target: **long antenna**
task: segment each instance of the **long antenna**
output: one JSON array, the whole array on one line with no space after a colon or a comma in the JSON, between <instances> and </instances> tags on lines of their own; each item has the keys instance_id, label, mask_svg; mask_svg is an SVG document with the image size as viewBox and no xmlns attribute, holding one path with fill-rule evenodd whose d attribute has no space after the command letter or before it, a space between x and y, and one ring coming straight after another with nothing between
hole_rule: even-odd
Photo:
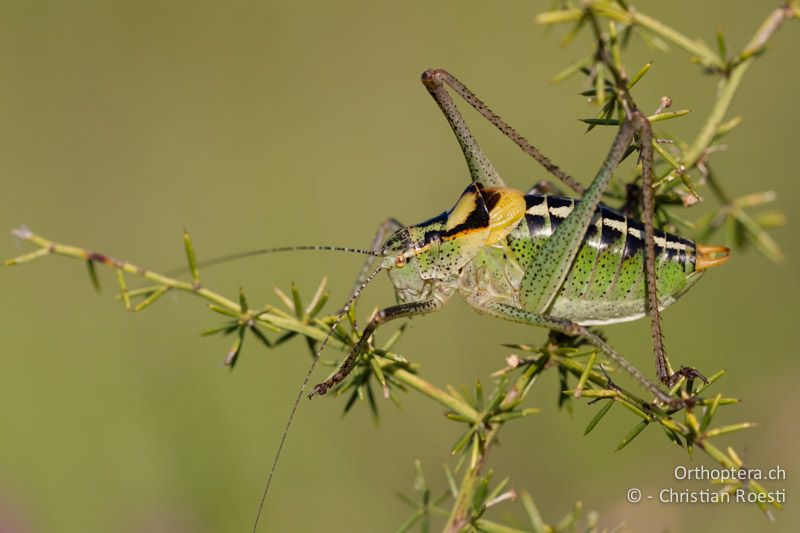
<instances>
[{"instance_id":1,"label":"long antenna","mask_svg":"<svg viewBox=\"0 0 800 533\"><path fill-rule=\"evenodd\" d=\"M348 247L317 245L305 245L301 246L288 246L257 249L231 254L214 257L197 263L198 268L208 267L229 262L240 259L261 255L279 252L300 251L333 251L353 253L378 257L382 254L375 251ZM173 276L189 272L189 267L181 267L166 272L165 275L169 276Z\"/></svg>"},{"instance_id":2,"label":"long antenna","mask_svg":"<svg viewBox=\"0 0 800 533\"><path fill-rule=\"evenodd\" d=\"M260 502L255 520L253 525L252 532L256 532L268 492L274 475L290 428L302 398L304 391L308 384L311 376L322 353L326 345L339 323L366 286L383 268L379 266L369 274L362 284L356 288L351 295L344 306L339 312L335 321L324 338L314 356L300 388L299 389L280 439L265 485Z\"/></svg>"}]
</instances>

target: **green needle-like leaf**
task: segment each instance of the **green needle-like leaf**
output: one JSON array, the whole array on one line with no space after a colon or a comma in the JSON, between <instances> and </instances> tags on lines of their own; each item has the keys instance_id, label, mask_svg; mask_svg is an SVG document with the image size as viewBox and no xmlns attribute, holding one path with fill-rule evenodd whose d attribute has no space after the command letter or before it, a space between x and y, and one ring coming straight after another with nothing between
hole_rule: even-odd
<instances>
[{"instance_id":1,"label":"green needle-like leaf","mask_svg":"<svg viewBox=\"0 0 800 533\"><path fill-rule=\"evenodd\" d=\"M583 506L582 502L579 501L574 504L573 509L558 522L555 527L555 531L562 531L573 530L582 511Z\"/></svg>"},{"instance_id":2,"label":"green needle-like leaf","mask_svg":"<svg viewBox=\"0 0 800 533\"><path fill-rule=\"evenodd\" d=\"M558 403L559 408L565 408L571 415L573 412L572 395L559 394ZM560 390L562 391L568 389L567 377L568 375L566 368L561 365L558 369Z\"/></svg>"},{"instance_id":3,"label":"green needle-like leaf","mask_svg":"<svg viewBox=\"0 0 800 533\"><path fill-rule=\"evenodd\" d=\"M398 491L395 491L394 493L396 497L397 497L402 501L408 505L413 508L416 508L417 506L416 502L415 502L410 498L402 493Z\"/></svg>"},{"instance_id":4,"label":"green needle-like leaf","mask_svg":"<svg viewBox=\"0 0 800 533\"><path fill-rule=\"evenodd\" d=\"M315 292L305 311L307 317L315 317L321 310L329 298L329 294L326 290L328 279L326 275L322 279Z\"/></svg>"},{"instance_id":5,"label":"green needle-like leaf","mask_svg":"<svg viewBox=\"0 0 800 533\"><path fill-rule=\"evenodd\" d=\"M742 116L736 116L731 119L723 123L718 126L714 140L718 140L726 135L744 121Z\"/></svg>"},{"instance_id":6,"label":"green needle-like leaf","mask_svg":"<svg viewBox=\"0 0 800 533\"><path fill-rule=\"evenodd\" d=\"M708 427L720 403L721 398L722 400L722 396L719 392L714 399L712 404L705 407L705 411L700 426L700 431L705 431Z\"/></svg>"},{"instance_id":7,"label":"green needle-like leaf","mask_svg":"<svg viewBox=\"0 0 800 533\"><path fill-rule=\"evenodd\" d=\"M649 423L649 420L642 420L634 426L631 430L620 442L617 447L615 451L619 451L625 447L642 432Z\"/></svg>"},{"instance_id":8,"label":"green needle-like leaf","mask_svg":"<svg viewBox=\"0 0 800 533\"><path fill-rule=\"evenodd\" d=\"M522 410L502 413L493 416L489 418L489 422L494 423L502 423L519 418L525 417L533 414L537 414L541 412L541 409L537 408L527 408Z\"/></svg>"},{"instance_id":9,"label":"green needle-like leaf","mask_svg":"<svg viewBox=\"0 0 800 533\"><path fill-rule=\"evenodd\" d=\"M379 420L379 411L373 389L370 383L366 382L363 388L366 392L366 396L367 400L373 420L376 424Z\"/></svg>"},{"instance_id":10,"label":"green needle-like leaf","mask_svg":"<svg viewBox=\"0 0 800 533\"><path fill-rule=\"evenodd\" d=\"M387 381L381 368L375 358L370 357L369 361L377 380L383 389L385 398L388 398L389 393L389 389Z\"/></svg>"},{"instance_id":11,"label":"green needle-like leaf","mask_svg":"<svg viewBox=\"0 0 800 533\"><path fill-rule=\"evenodd\" d=\"M683 442L675 431L661 424L661 428L662 428L666 436L670 441L674 443L680 447L683 447Z\"/></svg>"},{"instance_id":12,"label":"green needle-like leaf","mask_svg":"<svg viewBox=\"0 0 800 533\"><path fill-rule=\"evenodd\" d=\"M183 236L188 265L192 278L192 283L195 288L200 287L200 277L194 248L189 234L187 229L184 229Z\"/></svg>"},{"instance_id":13,"label":"green needle-like leaf","mask_svg":"<svg viewBox=\"0 0 800 533\"><path fill-rule=\"evenodd\" d=\"M239 327L238 321L230 321L221 326L205 330L199 334L204 337L211 336L216 334L220 334L227 335L236 331Z\"/></svg>"},{"instance_id":14,"label":"green needle-like leaf","mask_svg":"<svg viewBox=\"0 0 800 533\"><path fill-rule=\"evenodd\" d=\"M231 309L225 308L218 305L212 304L208 304L208 308L216 313L221 314L225 316L233 317L239 319L239 313Z\"/></svg>"},{"instance_id":15,"label":"green needle-like leaf","mask_svg":"<svg viewBox=\"0 0 800 533\"><path fill-rule=\"evenodd\" d=\"M652 115L646 118L651 122L658 122L672 119L687 115L690 111L686 109L683 110L664 112ZM616 119L607 119L588 118L584 119L578 119L582 122L593 125L621 125L620 121Z\"/></svg>"},{"instance_id":16,"label":"green needle-like leaf","mask_svg":"<svg viewBox=\"0 0 800 533\"><path fill-rule=\"evenodd\" d=\"M653 64L652 60L643 66L634 76L632 76L628 84L629 89L634 87L643 77L650 69Z\"/></svg>"},{"instance_id":17,"label":"green needle-like leaf","mask_svg":"<svg viewBox=\"0 0 800 533\"><path fill-rule=\"evenodd\" d=\"M253 335L263 344L268 348L273 348L272 344L266 336L257 326L254 325L249 328Z\"/></svg>"},{"instance_id":18,"label":"green needle-like leaf","mask_svg":"<svg viewBox=\"0 0 800 533\"><path fill-rule=\"evenodd\" d=\"M295 316L297 312L292 299L287 296L280 288L274 286L273 291L276 295L286 307L290 309Z\"/></svg>"},{"instance_id":19,"label":"green needle-like leaf","mask_svg":"<svg viewBox=\"0 0 800 533\"><path fill-rule=\"evenodd\" d=\"M756 426L756 423L747 422L743 422L745 423L740 423L728 425L716 428L705 432L704 436L707 438L711 438L751 428Z\"/></svg>"},{"instance_id":20,"label":"green needle-like leaf","mask_svg":"<svg viewBox=\"0 0 800 533\"><path fill-rule=\"evenodd\" d=\"M501 376L497 383L486 407L485 412L490 414L495 413L502 403L506 396L508 381L508 376Z\"/></svg>"},{"instance_id":21,"label":"green needle-like leaf","mask_svg":"<svg viewBox=\"0 0 800 533\"><path fill-rule=\"evenodd\" d=\"M97 293L101 292L101 287L95 264L91 258L86 261L87 268L91 283Z\"/></svg>"},{"instance_id":22,"label":"green needle-like leaf","mask_svg":"<svg viewBox=\"0 0 800 533\"><path fill-rule=\"evenodd\" d=\"M535 19L538 24L547 25L568 22L575 22L580 20L583 16L582 10L578 9L562 9L564 10L550 11L537 14Z\"/></svg>"},{"instance_id":23,"label":"green needle-like leaf","mask_svg":"<svg viewBox=\"0 0 800 533\"><path fill-rule=\"evenodd\" d=\"M470 469L476 469L481 453L482 446L481 445L481 435L476 431L472 433L472 441L470 449L470 458L469 465Z\"/></svg>"},{"instance_id":24,"label":"green needle-like leaf","mask_svg":"<svg viewBox=\"0 0 800 533\"><path fill-rule=\"evenodd\" d=\"M483 411L484 402L483 389L481 384L480 379L476 378L475 385L475 400L474 405L477 411Z\"/></svg>"},{"instance_id":25,"label":"green needle-like leaf","mask_svg":"<svg viewBox=\"0 0 800 533\"><path fill-rule=\"evenodd\" d=\"M224 361L224 365L232 369L236 363L241 350L244 338L245 326L239 326L238 330L238 334L233 344L229 350L226 357Z\"/></svg>"},{"instance_id":26,"label":"green needle-like leaf","mask_svg":"<svg viewBox=\"0 0 800 533\"><path fill-rule=\"evenodd\" d=\"M592 54L571 65L554 76L550 81L551 84L557 84L567 79L581 71L581 69L589 67L592 63L594 58Z\"/></svg>"},{"instance_id":27,"label":"green needle-like leaf","mask_svg":"<svg viewBox=\"0 0 800 533\"><path fill-rule=\"evenodd\" d=\"M596 101L598 106L602 107L605 103L605 96L604 83L605 85L604 71L601 63L596 64L595 79L595 87Z\"/></svg>"},{"instance_id":28,"label":"green needle-like leaf","mask_svg":"<svg viewBox=\"0 0 800 533\"><path fill-rule=\"evenodd\" d=\"M444 466L445 474L448 486L448 489L451 497L456 498L458 491L457 485L452 473L446 463Z\"/></svg>"},{"instance_id":29,"label":"green needle-like leaf","mask_svg":"<svg viewBox=\"0 0 800 533\"><path fill-rule=\"evenodd\" d=\"M142 301L134 307L133 311L138 312L144 309L156 301L169 291L169 287L165 286L161 286L156 289L148 296Z\"/></svg>"},{"instance_id":30,"label":"green needle-like leaf","mask_svg":"<svg viewBox=\"0 0 800 533\"><path fill-rule=\"evenodd\" d=\"M574 395L575 398L580 398L584 388L592 371L592 369L596 360L596 352L593 352L590 357L589 361L587 362L575 388Z\"/></svg>"},{"instance_id":31,"label":"green needle-like leaf","mask_svg":"<svg viewBox=\"0 0 800 533\"><path fill-rule=\"evenodd\" d=\"M12 266L27 263L32 261L38 258L50 254L49 250L44 248L40 248L32 252L10 259L4 261L3 264L5 266Z\"/></svg>"},{"instance_id":32,"label":"green needle-like leaf","mask_svg":"<svg viewBox=\"0 0 800 533\"><path fill-rule=\"evenodd\" d=\"M533 533L544 533L547 531L546 526L530 494L526 491L522 491L521 495L521 499L531 525Z\"/></svg>"},{"instance_id":33,"label":"green needle-like leaf","mask_svg":"<svg viewBox=\"0 0 800 533\"><path fill-rule=\"evenodd\" d=\"M473 494L472 501L472 509L477 510L483 507L488 495L489 487L489 482L491 474L491 470L490 473L480 479Z\"/></svg>"},{"instance_id":34,"label":"green needle-like leaf","mask_svg":"<svg viewBox=\"0 0 800 533\"><path fill-rule=\"evenodd\" d=\"M242 287L240 287L239 290L239 302L242 314L247 313L249 310L248 302L247 301L244 291Z\"/></svg>"},{"instance_id":35,"label":"green needle-like leaf","mask_svg":"<svg viewBox=\"0 0 800 533\"><path fill-rule=\"evenodd\" d=\"M425 515L420 511L418 511L404 523L396 530L396 533L404 533L411 530L411 528Z\"/></svg>"},{"instance_id":36,"label":"green needle-like leaf","mask_svg":"<svg viewBox=\"0 0 800 533\"><path fill-rule=\"evenodd\" d=\"M292 281L291 288L292 306L295 311L296 316L300 319L303 320L304 307L302 304L301 296L296 284Z\"/></svg>"},{"instance_id":37,"label":"green needle-like leaf","mask_svg":"<svg viewBox=\"0 0 800 533\"><path fill-rule=\"evenodd\" d=\"M613 399L606 402L603 406L587 425L584 431L584 435L588 435L596 426L599 422L607 413L613 405L615 403Z\"/></svg>"},{"instance_id":38,"label":"green needle-like leaf","mask_svg":"<svg viewBox=\"0 0 800 533\"><path fill-rule=\"evenodd\" d=\"M491 533L528 533L524 530L523 530L496 523L485 519L479 519L475 521L476 530L480 532Z\"/></svg>"},{"instance_id":39,"label":"green needle-like leaf","mask_svg":"<svg viewBox=\"0 0 800 533\"><path fill-rule=\"evenodd\" d=\"M450 455L456 455L463 451L465 447L469 444L472 438L474 432L471 428L463 434L459 438L451 448Z\"/></svg>"},{"instance_id":40,"label":"green needle-like leaf","mask_svg":"<svg viewBox=\"0 0 800 533\"><path fill-rule=\"evenodd\" d=\"M716 36L718 49L720 57L724 59L728 57L728 52L726 42L722 29L719 25L716 30Z\"/></svg>"},{"instance_id":41,"label":"green needle-like leaf","mask_svg":"<svg viewBox=\"0 0 800 533\"><path fill-rule=\"evenodd\" d=\"M131 310L131 305L130 296L127 289L127 286L123 271L117 267L116 271L116 275L119 287L120 287L120 294L124 304L126 310Z\"/></svg>"}]
</instances>

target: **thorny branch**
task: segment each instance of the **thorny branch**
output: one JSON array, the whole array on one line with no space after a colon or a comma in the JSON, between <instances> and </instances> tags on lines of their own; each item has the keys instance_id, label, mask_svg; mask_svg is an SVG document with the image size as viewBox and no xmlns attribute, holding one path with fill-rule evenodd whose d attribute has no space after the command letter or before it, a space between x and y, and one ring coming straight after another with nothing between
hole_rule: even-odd
<instances>
[{"instance_id":1,"label":"thorny branch","mask_svg":"<svg viewBox=\"0 0 800 533\"><path fill-rule=\"evenodd\" d=\"M798 2L783 3L770 14L741 52L729 57L721 44L719 53L701 41L693 39L619 1L589 0L538 16L542 24L573 23L570 39L589 21L598 47L592 55L556 77L560 80L581 71L588 75L595 88L583 94L592 96L601 109L599 117L584 120L591 125L619 125L632 117L640 121L642 131L638 148L647 167L656 152L656 166L667 170L651 184L645 179L644 203L654 202L658 209L657 225L682 224L681 220L660 207L676 203L692 204L687 198L698 196L689 172L696 171L722 205L716 214L694 225L699 235L706 234L732 221L740 226L744 241L750 240L772 259L780 259L780 251L765 231L767 224L760 224L743 209L769 201L774 196L766 193L731 199L712 172L708 160L717 141L739 123L736 119L726 121L734 95L749 67L784 20L800 16ZM429 521L432 513L448 515L446 531L522 531L486 519L485 512L499 503L517 498L516 490L506 490L507 479L491 487L492 471L485 472L489 453L504 423L539 412L523 405L539 375L549 370L559 373L562 406L581 398L604 403L584 432L589 434L614 405L621 405L639 421L617 446L623 449L649 425L660 427L669 440L691 452L697 447L723 468L745 468L734 449L717 447L716 438L753 426L749 422L711 427L718 408L738 401L718 393L684 408L661 408L612 382L607 372L614 369L595 352L574 339L553 335L541 346L513 345L521 355L510 355L507 367L496 373L496 386L486 399L480 381L472 394L434 385L417 374L417 367L392 350L400 331L378 348L370 344L350 378L337 389L338 394L350 393L345 409L349 410L359 398L366 398L377 416L373 383L377 384L385 397L397 400L395 391L413 389L447 409L447 417L467 428L451 450L461 458L462 481L457 485L450 470L446 470L450 489L434 501L418 467L418 488L424 496L416 511L401 530ZM203 334L234 335L224 364L234 367L246 338L254 338L271 350L295 336L305 337L311 349L324 339L335 316L318 316L327 300L324 280L307 306L303 306L299 291L292 286L291 297L280 293L285 308L269 305L251 309L242 290L236 302L203 286L189 234L183 236L192 281L185 281L79 247L57 243L23 228L13 231L17 237L35 246L35 251L4 262L6 266L22 264L52 254L85 261L93 284L100 287L96 264L115 270L121 300L128 311L140 312L171 291L186 292L206 301L209 309L224 317L225 323ZM650 67L649 63L630 79L621 61L622 38L635 32L649 42L659 38L688 52L705 70L720 77L718 98L694 141L671 153L659 144L660 137L649 140L652 122L680 117L686 112L664 112L669 103L661 106L655 115L646 118L636 107L630 92ZM521 492L521 498L532 529L556 531L574 526L580 514L580 504L554 527L545 525L528 493ZM349 323L336 327L329 345L347 353L360 336L353 309ZM720 370L697 388L691 379L680 378L669 393L677 397L704 393L724 375ZM762 495L766 491L756 481L734 481L721 490L731 491L742 488ZM128 276L148 283L140 288L128 288ZM454 500L449 512L438 507L449 498ZM588 530L596 528L597 516L588 516ZM682 183L690 195L675 190ZM603 30L602 20L609 22L608 31Z\"/></svg>"},{"instance_id":2,"label":"thorny branch","mask_svg":"<svg viewBox=\"0 0 800 533\"><path fill-rule=\"evenodd\" d=\"M371 346L359 361L358 368L337 392L352 392L346 410L360 397L367 397L375 410L372 380L377 381L387 397L394 397L396 390L415 390L446 408L448 418L468 427L451 450L468 458L460 487L450 495L455 501L448 522L448 531L460 531L478 526L489 530L493 524L482 516L491 506L487 502L501 495L488 490L491 473L483 473L489 452L499 431L506 422L537 413L538 409L522 406L539 374L551 368L560 373L565 402L574 397L607 401L606 405L587 427L586 433L591 432L613 404L619 404L642 419L620 443L618 449L625 447L649 424L659 425L670 440L690 450L696 446L721 465L731 469L745 466L733 450L722 451L710 442L712 438L751 427L748 423L711 428L710 423L718 407L738 402L718 394L712 398L701 398L690 408L665 410L613 383L606 372L610 364L597 360L597 353L569 338L553 337L543 346L515 345L516 349L529 355L525 359L515 356L509 358L507 367L496 374L499 379L489 399L484 402L482 387L478 381L473 398L450 387L442 389L416 374L417 368L391 349L397 338L396 334L379 348ZM327 298L323 282L310 303L304 307L297 289L293 287L292 298L286 297L287 311L273 306L251 309L242 291L238 303L201 285L191 242L185 233L192 281L188 282L169 277L129 262L115 259L105 254L55 242L22 228L14 231L15 236L38 247L35 251L4 262L5 266L20 265L51 254L86 261L93 284L99 285L95 264L116 270L121 300L129 311L141 311L171 289L192 294L208 302L208 308L229 319L221 326L203 333L237 334L224 362L233 367L241 351L245 332L249 333L268 348L274 348L296 333L316 343L325 337L333 316L318 318L316 313ZM346 352L358 341L359 333L351 320L351 331L338 327L329 345ZM681 380L671 391L672 395L702 393L724 374L719 372L709 378L709 384L693 389L693 384ZM156 284L134 289L128 288L126 274ZM751 481L747 489L764 492L763 488ZM567 387L568 375L577 381L574 387ZM725 488L731 490L741 487L739 483ZM278 335L272 341L266 332Z\"/></svg>"}]
</instances>

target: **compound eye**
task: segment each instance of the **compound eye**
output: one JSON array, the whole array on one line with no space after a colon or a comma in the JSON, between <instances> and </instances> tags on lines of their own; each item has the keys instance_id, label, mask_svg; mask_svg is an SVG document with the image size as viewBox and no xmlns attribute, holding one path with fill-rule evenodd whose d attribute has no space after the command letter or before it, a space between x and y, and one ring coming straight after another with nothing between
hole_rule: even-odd
<instances>
[{"instance_id":1,"label":"compound eye","mask_svg":"<svg viewBox=\"0 0 800 533\"><path fill-rule=\"evenodd\" d=\"M399 268L400 268L406 265L407 261L405 257L406 256L400 255L395 258L395 266Z\"/></svg>"}]
</instances>

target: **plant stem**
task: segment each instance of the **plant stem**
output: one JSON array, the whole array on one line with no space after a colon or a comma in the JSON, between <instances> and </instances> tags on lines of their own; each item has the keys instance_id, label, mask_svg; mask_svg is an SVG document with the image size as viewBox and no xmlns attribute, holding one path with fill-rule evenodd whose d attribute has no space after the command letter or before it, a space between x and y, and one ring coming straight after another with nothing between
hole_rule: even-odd
<instances>
[{"instance_id":1,"label":"plant stem","mask_svg":"<svg viewBox=\"0 0 800 533\"><path fill-rule=\"evenodd\" d=\"M591 8L599 14L613 20L626 24L631 24L639 26L664 39L676 45L702 60L706 64L722 70L726 67L726 62L710 49L702 40L689 38L671 27L636 10L632 9L625 10L616 3L605 1L592 3Z\"/></svg>"},{"instance_id":2,"label":"plant stem","mask_svg":"<svg viewBox=\"0 0 800 533\"><path fill-rule=\"evenodd\" d=\"M479 413L467 403L453 395L439 388L415 374L396 366L393 362L381 359L380 363L387 373L391 374L394 379L414 389L435 401L468 419L475 421L479 421Z\"/></svg>"},{"instance_id":3,"label":"plant stem","mask_svg":"<svg viewBox=\"0 0 800 533\"><path fill-rule=\"evenodd\" d=\"M493 424L485 435L482 442L472 444L479 447L477 458L467 471L464 476L445 528L446 533L457 533L471 522L472 500L476 483L481 475L493 443L502 424Z\"/></svg>"},{"instance_id":4,"label":"plant stem","mask_svg":"<svg viewBox=\"0 0 800 533\"><path fill-rule=\"evenodd\" d=\"M719 131L719 126L723 122L744 75L757 55L764 47L769 39L780 27L783 21L794 16L789 6L779 6L768 16L740 55L740 60L731 67L726 77L720 81L719 95L710 114L696 138L683 157L683 164L688 168L695 166L703 157Z\"/></svg>"},{"instance_id":5,"label":"plant stem","mask_svg":"<svg viewBox=\"0 0 800 533\"><path fill-rule=\"evenodd\" d=\"M272 308L262 311L243 311L239 304L211 290L186 281L180 281L129 262L115 259L107 255L75 246L55 242L25 229L15 229L14 235L38 247L37 251L3 262L7 267L27 262L51 254L99 263L114 269L137 276L155 283L161 286L195 295L237 315L246 321L256 321L300 334L316 341L322 341L328 332L324 329L306 324L297 318ZM380 357L378 361L384 371L392 376L396 381L414 389L463 417L475 421L479 419L479 413L462 399L448 393L400 366L394 361ZM335 338L331 338L329 344L341 350L347 350L351 348Z\"/></svg>"}]
</instances>

